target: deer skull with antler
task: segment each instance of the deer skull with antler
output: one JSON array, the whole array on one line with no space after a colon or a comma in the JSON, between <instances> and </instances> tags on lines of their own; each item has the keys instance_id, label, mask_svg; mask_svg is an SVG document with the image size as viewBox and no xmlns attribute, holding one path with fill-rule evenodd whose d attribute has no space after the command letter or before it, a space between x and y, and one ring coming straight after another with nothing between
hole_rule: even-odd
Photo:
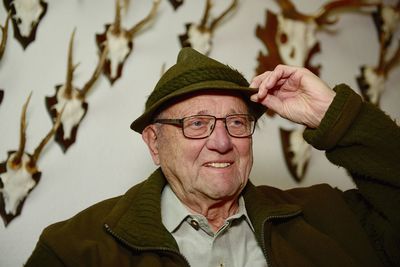
<instances>
[{"instance_id":1,"label":"deer skull with antler","mask_svg":"<svg viewBox=\"0 0 400 267\"><path fill-rule=\"evenodd\" d=\"M34 41L38 25L46 13L47 9L47 3L42 0L4 0L4 3L7 10L11 12L15 38L20 42L24 49L32 42Z\"/></svg>"},{"instance_id":2,"label":"deer skull with antler","mask_svg":"<svg viewBox=\"0 0 400 267\"><path fill-rule=\"evenodd\" d=\"M17 216L21 213L22 207L26 198L40 180L41 173L38 168L37 163L42 150L56 131L60 124L60 116L56 118L54 125L48 133L42 140L32 155L25 152L26 136L26 111L31 97L31 93L23 107L21 116L20 141L19 147L17 151L9 151L7 160L1 163L0 164L0 213L6 226Z\"/></svg>"},{"instance_id":3,"label":"deer skull with antler","mask_svg":"<svg viewBox=\"0 0 400 267\"><path fill-rule=\"evenodd\" d=\"M400 61L400 43L399 41L397 49L388 60L388 51L391 46L393 33L398 29L400 22L400 0L397 6L381 5L373 15L378 34L380 44L379 61L377 66L372 66L364 65L360 67L361 75L357 79L358 85L365 100L373 104L378 106L381 96L385 89L385 83L389 73Z\"/></svg>"},{"instance_id":4,"label":"deer skull with antler","mask_svg":"<svg viewBox=\"0 0 400 267\"><path fill-rule=\"evenodd\" d=\"M216 18L209 23L210 9L212 8L212 4L211 0L206 0L206 4L203 16L199 24L191 23L186 24L186 32L179 36L180 42L182 47L191 47L201 53L205 54L209 54L212 44L212 39L215 29L222 19L232 11L237 5L237 0L233 0L229 7Z\"/></svg>"},{"instance_id":5,"label":"deer skull with antler","mask_svg":"<svg viewBox=\"0 0 400 267\"><path fill-rule=\"evenodd\" d=\"M121 12L120 1L116 0L116 14L114 23L110 25L106 25L105 33L96 35L96 42L100 51L103 51L105 47L108 47L108 51L106 61L104 65L103 71L112 84L119 78L121 78L123 66L127 58L132 51L133 47L133 40L135 36L147 23L151 21L156 14L157 9L160 3L160 0L153 0L153 5L149 14L143 19L129 29L123 29L121 26Z\"/></svg>"},{"instance_id":6,"label":"deer skull with antler","mask_svg":"<svg viewBox=\"0 0 400 267\"><path fill-rule=\"evenodd\" d=\"M326 4L314 15L307 15L299 12L291 1L287 0L277 0L282 10L281 14L277 15L267 10L267 20L265 28L258 26L256 32L257 37L265 44L269 53L267 57L260 53L258 58L259 64L256 71L259 74L272 69L278 64L285 64L297 66L303 66L309 69L317 75L319 75L319 70L320 66L312 66L310 62L314 54L320 51L319 43L316 37L317 30L326 26L336 23L338 19L331 19L332 14L341 9L346 8L354 8L366 6L376 6L378 2L374 3L363 0L344 0L332 1Z\"/></svg>"},{"instance_id":7,"label":"deer skull with antler","mask_svg":"<svg viewBox=\"0 0 400 267\"><path fill-rule=\"evenodd\" d=\"M80 90L73 86L73 73L77 65L73 66L73 45L75 30L74 30L71 36L68 53L68 57L66 81L65 84L56 86L56 92L54 96L50 97L46 97L46 106L49 113L53 119L58 116L63 108L65 109L61 118L61 127L59 127L56 133L55 140L62 148L64 152L76 141L77 132L79 125L86 113L88 108L88 104L85 100L87 94L94 84L100 75L105 61L107 51L107 47L103 50L96 68L88 82L84 85L82 89Z\"/></svg>"},{"instance_id":8,"label":"deer skull with antler","mask_svg":"<svg viewBox=\"0 0 400 267\"><path fill-rule=\"evenodd\" d=\"M343 8L353 8L367 6L375 6L379 3L366 2L362 0L340 0L327 3L314 15L307 15L299 12L291 1L287 0L277 0L282 10L281 14L277 15L267 10L267 19L265 28L258 26L256 30L256 35L266 46L268 50L268 55L264 56L260 51L258 58L259 63L256 72L259 74L272 69L279 64L285 64L297 66L302 66L308 68L318 76L320 67L311 65L311 59L320 49L319 43L316 37L317 30L326 26L334 24L337 20L330 17L333 13ZM304 177L310 158L310 146L306 143L302 137L302 130L281 130L281 140L286 164L292 176L296 181L300 181ZM268 110L267 114L273 117L274 113Z\"/></svg>"}]
</instances>

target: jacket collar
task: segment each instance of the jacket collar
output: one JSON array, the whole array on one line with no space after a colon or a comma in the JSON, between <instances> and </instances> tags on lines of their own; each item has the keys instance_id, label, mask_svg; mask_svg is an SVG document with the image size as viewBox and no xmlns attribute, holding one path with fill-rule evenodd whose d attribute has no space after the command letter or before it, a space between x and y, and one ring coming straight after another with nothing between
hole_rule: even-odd
<instances>
[{"instance_id":1,"label":"jacket collar","mask_svg":"<svg viewBox=\"0 0 400 267\"><path fill-rule=\"evenodd\" d=\"M166 183L165 178L160 168L159 168L151 174L150 177L143 182L131 188L119 201L107 217L105 221L109 226L113 234L131 246L139 249L160 248L166 248L178 251L178 247L173 237L162 224L160 202L162 190Z\"/></svg>"},{"instance_id":2,"label":"jacket collar","mask_svg":"<svg viewBox=\"0 0 400 267\"><path fill-rule=\"evenodd\" d=\"M285 195L285 193L278 189L267 186L257 187L255 186L249 181L242 192L245 202L247 213L253 225L256 234L256 238L260 237L263 230L264 222L294 217L300 214L302 210L300 206L295 204L291 204L288 200L281 196Z\"/></svg>"},{"instance_id":3,"label":"jacket collar","mask_svg":"<svg viewBox=\"0 0 400 267\"><path fill-rule=\"evenodd\" d=\"M110 231L116 236L132 247L139 249L162 248L178 251L178 246L173 237L163 225L161 217L161 193L167 181L159 167L147 180L131 188L118 202L107 217L105 221L109 226ZM257 239L261 236L263 224L268 219L293 217L302 211L298 206L284 203L274 203L277 201L271 201L265 193L262 194L254 185L249 182L243 191L243 195L248 215L254 227Z\"/></svg>"}]
</instances>

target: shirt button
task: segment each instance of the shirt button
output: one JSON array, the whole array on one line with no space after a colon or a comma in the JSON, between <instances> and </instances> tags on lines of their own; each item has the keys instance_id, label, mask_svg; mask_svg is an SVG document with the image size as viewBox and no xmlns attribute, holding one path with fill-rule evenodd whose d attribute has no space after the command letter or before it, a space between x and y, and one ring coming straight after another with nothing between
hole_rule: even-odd
<instances>
[{"instance_id":1,"label":"shirt button","mask_svg":"<svg viewBox=\"0 0 400 267\"><path fill-rule=\"evenodd\" d=\"M199 228L199 224L196 220L192 219L190 222L190 225L196 230L200 229Z\"/></svg>"}]
</instances>

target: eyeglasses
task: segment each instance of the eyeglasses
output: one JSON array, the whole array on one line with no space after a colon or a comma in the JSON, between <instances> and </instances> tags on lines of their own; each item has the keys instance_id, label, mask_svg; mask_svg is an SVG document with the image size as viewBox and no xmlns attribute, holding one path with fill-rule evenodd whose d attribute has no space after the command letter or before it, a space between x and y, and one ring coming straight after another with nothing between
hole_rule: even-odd
<instances>
[{"instance_id":1,"label":"eyeglasses","mask_svg":"<svg viewBox=\"0 0 400 267\"><path fill-rule=\"evenodd\" d=\"M188 138L193 139L200 139L205 138L211 135L214 129L217 120L222 120L229 135L233 137L243 138L251 136L254 132L256 121L255 117L249 114L232 114L234 115L229 115L223 118L218 118L214 116L210 115L197 115L186 117L179 119L155 119L152 123L157 123L173 125L177 126L182 128L183 135Z\"/></svg>"}]
</instances>

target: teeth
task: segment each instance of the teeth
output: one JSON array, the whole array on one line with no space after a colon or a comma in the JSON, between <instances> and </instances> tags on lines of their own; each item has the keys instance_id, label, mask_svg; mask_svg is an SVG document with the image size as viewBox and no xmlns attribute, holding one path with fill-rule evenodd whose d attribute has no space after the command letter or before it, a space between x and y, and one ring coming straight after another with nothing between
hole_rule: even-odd
<instances>
[{"instance_id":1,"label":"teeth","mask_svg":"<svg viewBox=\"0 0 400 267\"><path fill-rule=\"evenodd\" d=\"M230 163L210 163L206 165L212 167L217 168L222 168L227 167L231 165Z\"/></svg>"}]
</instances>

